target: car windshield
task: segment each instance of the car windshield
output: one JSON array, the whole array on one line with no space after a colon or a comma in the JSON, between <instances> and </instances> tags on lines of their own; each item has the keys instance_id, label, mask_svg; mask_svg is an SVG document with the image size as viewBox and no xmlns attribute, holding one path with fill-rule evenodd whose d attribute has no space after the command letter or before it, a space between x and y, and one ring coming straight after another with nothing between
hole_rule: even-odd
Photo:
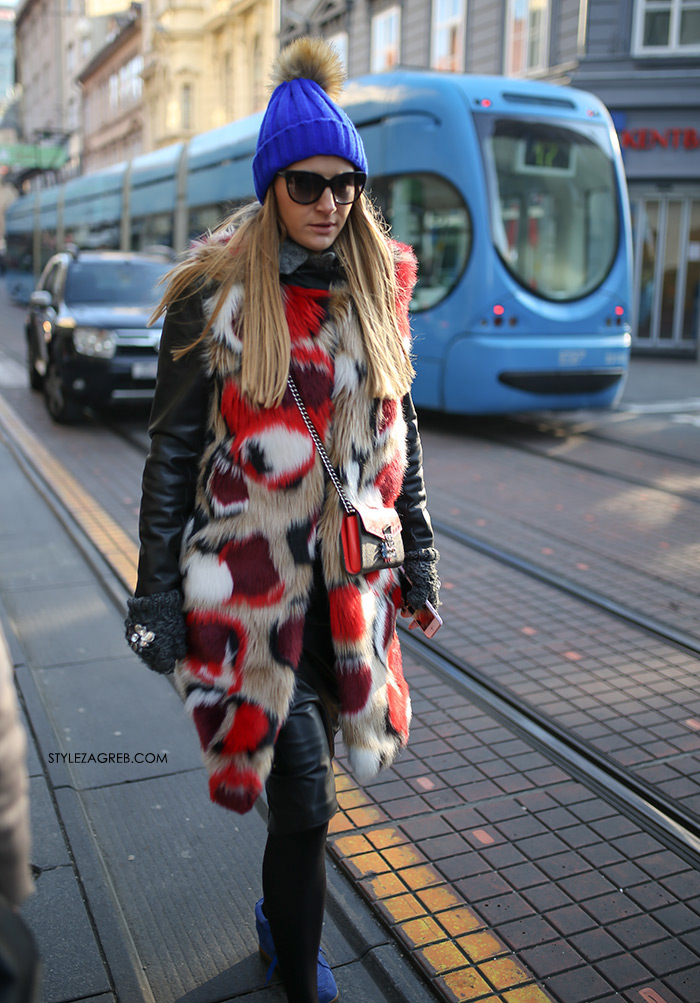
<instances>
[{"instance_id":1,"label":"car windshield","mask_svg":"<svg viewBox=\"0 0 700 1003\"><path fill-rule=\"evenodd\" d=\"M94 304L104 304L124 306L151 306L157 303L162 293L155 287L169 267L168 263L152 260L135 259L129 260L74 261L69 267L66 282L64 298L67 305Z\"/></svg>"}]
</instances>

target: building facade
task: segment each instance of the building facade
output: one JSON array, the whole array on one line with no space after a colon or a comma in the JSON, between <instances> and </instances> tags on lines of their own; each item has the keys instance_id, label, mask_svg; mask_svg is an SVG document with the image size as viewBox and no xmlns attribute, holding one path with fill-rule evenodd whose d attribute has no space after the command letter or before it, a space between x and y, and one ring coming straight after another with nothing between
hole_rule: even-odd
<instances>
[{"instance_id":1,"label":"building facade","mask_svg":"<svg viewBox=\"0 0 700 1003\"><path fill-rule=\"evenodd\" d=\"M267 98L267 77L278 46L279 8L276 0L150 0L144 6L143 30L145 149L155 150L263 109Z\"/></svg>"},{"instance_id":2,"label":"building facade","mask_svg":"<svg viewBox=\"0 0 700 1003\"><path fill-rule=\"evenodd\" d=\"M66 0L62 3L52 0L25 0L17 9L15 38L18 82L21 87L21 119L24 140L29 143L64 146L68 159L63 171L64 176L79 172L81 161L81 96L76 77L80 64L88 56L89 40L85 31L84 0Z\"/></svg>"},{"instance_id":3,"label":"building facade","mask_svg":"<svg viewBox=\"0 0 700 1003\"><path fill-rule=\"evenodd\" d=\"M111 18L105 42L79 74L77 78L82 90L83 172L87 173L131 159L144 151L142 56L141 6L133 3L129 11Z\"/></svg>"},{"instance_id":4,"label":"building facade","mask_svg":"<svg viewBox=\"0 0 700 1003\"><path fill-rule=\"evenodd\" d=\"M625 162L635 233L635 349L695 356L697 351L700 309L700 0L622 0L614 6L602 0L590 0L585 53L572 77L572 83L601 97L611 112L616 125Z\"/></svg>"},{"instance_id":5,"label":"building facade","mask_svg":"<svg viewBox=\"0 0 700 1003\"><path fill-rule=\"evenodd\" d=\"M635 254L633 321L635 349L694 355L698 346L700 279L700 0L501 0L431 0L284 0L281 11L280 44L308 32L331 39L342 54L349 76L386 71L397 65L481 74L531 76L592 91L608 105L617 128L625 161L633 215Z\"/></svg>"}]
</instances>

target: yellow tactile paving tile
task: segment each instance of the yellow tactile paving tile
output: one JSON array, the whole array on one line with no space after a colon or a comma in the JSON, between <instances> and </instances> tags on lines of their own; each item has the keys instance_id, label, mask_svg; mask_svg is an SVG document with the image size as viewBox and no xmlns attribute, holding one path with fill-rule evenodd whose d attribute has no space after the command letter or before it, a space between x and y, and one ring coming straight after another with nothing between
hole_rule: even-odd
<instances>
[{"instance_id":1,"label":"yellow tactile paving tile","mask_svg":"<svg viewBox=\"0 0 700 1003\"><path fill-rule=\"evenodd\" d=\"M387 848L382 851L382 855L392 868L399 870L408 867L419 864L425 864L426 860L423 854L410 844L406 844L391 848Z\"/></svg>"},{"instance_id":2,"label":"yellow tactile paving tile","mask_svg":"<svg viewBox=\"0 0 700 1003\"><path fill-rule=\"evenodd\" d=\"M479 971L485 975L496 989L501 990L509 989L531 981L531 975L524 970L522 966L511 957L504 957L485 962L479 965Z\"/></svg>"},{"instance_id":3,"label":"yellow tactile paving tile","mask_svg":"<svg viewBox=\"0 0 700 1003\"><path fill-rule=\"evenodd\" d=\"M464 968L448 974L436 980L436 988L441 988L447 999L456 1003L464 1001L483 1001L483 1003L490 999L501 1003L498 998L493 996L490 988L475 968Z\"/></svg>"},{"instance_id":4,"label":"yellow tactile paving tile","mask_svg":"<svg viewBox=\"0 0 700 1003\"><path fill-rule=\"evenodd\" d=\"M423 889L417 892L417 896L425 906L429 912L434 913L462 905L463 901L459 895L450 888L444 885L436 887L431 887Z\"/></svg>"},{"instance_id":5,"label":"yellow tactile paving tile","mask_svg":"<svg viewBox=\"0 0 700 1003\"><path fill-rule=\"evenodd\" d=\"M432 885L436 885L444 883L444 877L430 865L422 865L413 867L402 869L397 872L402 879L411 889L415 891L426 888Z\"/></svg>"},{"instance_id":6,"label":"yellow tactile paving tile","mask_svg":"<svg viewBox=\"0 0 700 1003\"><path fill-rule=\"evenodd\" d=\"M402 939L411 949L444 940L444 932L437 922L429 916L424 916L418 919L413 919L400 924L398 928Z\"/></svg>"},{"instance_id":7,"label":"yellow tactile paving tile","mask_svg":"<svg viewBox=\"0 0 700 1003\"><path fill-rule=\"evenodd\" d=\"M535 982L534 978L448 883L440 873L396 826L391 825L382 812L365 793L355 788L350 777L336 765L339 801L343 809L331 824L331 849L343 868L359 882L359 887L430 979L435 990L447 1001L483 1003L552 1003L551 999ZM485 828L470 832L475 844L488 845L495 840Z\"/></svg>"},{"instance_id":8,"label":"yellow tactile paving tile","mask_svg":"<svg viewBox=\"0 0 700 1003\"><path fill-rule=\"evenodd\" d=\"M484 926L483 923L465 904L455 909L438 913L437 918L443 926L448 934L454 938Z\"/></svg>"},{"instance_id":9,"label":"yellow tactile paving tile","mask_svg":"<svg viewBox=\"0 0 700 1003\"><path fill-rule=\"evenodd\" d=\"M448 940L444 940L440 942L421 949L415 952L417 959L423 968L432 976L440 975L455 969L466 969L470 963L466 957L454 943ZM485 983L485 991L490 988Z\"/></svg>"},{"instance_id":10,"label":"yellow tactile paving tile","mask_svg":"<svg viewBox=\"0 0 700 1003\"><path fill-rule=\"evenodd\" d=\"M552 998L543 990L539 987L531 984L504 994L503 999L508 1003L553 1003Z\"/></svg>"},{"instance_id":11,"label":"yellow tactile paving tile","mask_svg":"<svg viewBox=\"0 0 700 1003\"><path fill-rule=\"evenodd\" d=\"M382 822L386 822L386 815L378 808L369 807L367 808L359 808L347 811L347 816L352 824L358 828L362 828Z\"/></svg>"},{"instance_id":12,"label":"yellow tactile paving tile","mask_svg":"<svg viewBox=\"0 0 700 1003\"><path fill-rule=\"evenodd\" d=\"M421 916L426 914L426 909L418 899L412 894L406 894L383 900L379 903L382 912L386 914L389 919L390 923L399 923L404 920Z\"/></svg>"},{"instance_id":13,"label":"yellow tactile paving tile","mask_svg":"<svg viewBox=\"0 0 700 1003\"><path fill-rule=\"evenodd\" d=\"M382 850L399 844L408 842L407 837L394 828L380 829L374 830L366 834L367 838L375 848Z\"/></svg>"},{"instance_id":14,"label":"yellow tactile paving tile","mask_svg":"<svg viewBox=\"0 0 700 1003\"><path fill-rule=\"evenodd\" d=\"M351 857L348 861L348 866L352 874L357 878L361 878L390 871L391 869L389 865L377 851L369 853L364 853Z\"/></svg>"},{"instance_id":15,"label":"yellow tactile paving tile","mask_svg":"<svg viewBox=\"0 0 700 1003\"><path fill-rule=\"evenodd\" d=\"M457 942L459 946L472 962L480 962L500 954L508 953L509 949L499 941L495 935L487 931L481 931L459 938Z\"/></svg>"}]
</instances>

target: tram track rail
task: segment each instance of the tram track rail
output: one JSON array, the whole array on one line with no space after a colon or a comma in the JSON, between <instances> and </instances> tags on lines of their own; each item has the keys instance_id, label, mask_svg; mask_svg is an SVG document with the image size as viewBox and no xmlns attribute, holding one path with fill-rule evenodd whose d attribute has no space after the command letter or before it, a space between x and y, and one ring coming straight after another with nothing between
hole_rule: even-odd
<instances>
[{"instance_id":1,"label":"tram track rail","mask_svg":"<svg viewBox=\"0 0 700 1003\"><path fill-rule=\"evenodd\" d=\"M589 462L544 449L523 441L489 432L477 434L481 441L494 443L577 470L595 475L634 487L657 492L700 506L700 484L697 494L673 488L650 479L613 471ZM570 433L576 437L602 443L608 446L670 462L691 466L689 458L633 444L624 443L619 440L596 433L584 431L577 431Z\"/></svg>"},{"instance_id":2,"label":"tram track rail","mask_svg":"<svg viewBox=\"0 0 700 1003\"><path fill-rule=\"evenodd\" d=\"M435 530L452 540L500 563L512 568L628 622L652 635L700 657L700 636L679 629L647 614L620 603L613 599L578 583L515 553L442 520L433 518L432 522Z\"/></svg>"},{"instance_id":3,"label":"tram track rail","mask_svg":"<svg viewBox=\"0 0 700 1003\"><path fill-rule=\"evenodd\" d=\"M429 642L416 636L400 623L402 646L418 660L455 686L459 691L522 737L531 745L624 814L638 822L642 828L653 833L669 848L680 854L694 866L700 863L700 818L689 812L619 765L546 715L538 713L530 704L526 704L490 679L482 672L435 641Z\"/></svg>"}]
</instances>

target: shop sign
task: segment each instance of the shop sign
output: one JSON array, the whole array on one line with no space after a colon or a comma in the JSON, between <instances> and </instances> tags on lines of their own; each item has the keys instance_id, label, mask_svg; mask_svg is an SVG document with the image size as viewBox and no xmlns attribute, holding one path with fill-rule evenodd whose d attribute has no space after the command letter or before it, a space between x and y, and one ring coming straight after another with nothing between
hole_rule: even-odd
<instances>
[{"instance_id":1,"label":"shop sign","mask_svg":"<svg viewBox=\"0 0 700 1003\"><path fill-rule=\"evenodd\" d=\"M688 150L696 150L700 148L700 130L689 127L684 128L668 128L663 131L651 128L640 128L632 129L624 128L619 131L619 138L622 149L647 150L659 149Z\"/></svg>"}]
</instances>

